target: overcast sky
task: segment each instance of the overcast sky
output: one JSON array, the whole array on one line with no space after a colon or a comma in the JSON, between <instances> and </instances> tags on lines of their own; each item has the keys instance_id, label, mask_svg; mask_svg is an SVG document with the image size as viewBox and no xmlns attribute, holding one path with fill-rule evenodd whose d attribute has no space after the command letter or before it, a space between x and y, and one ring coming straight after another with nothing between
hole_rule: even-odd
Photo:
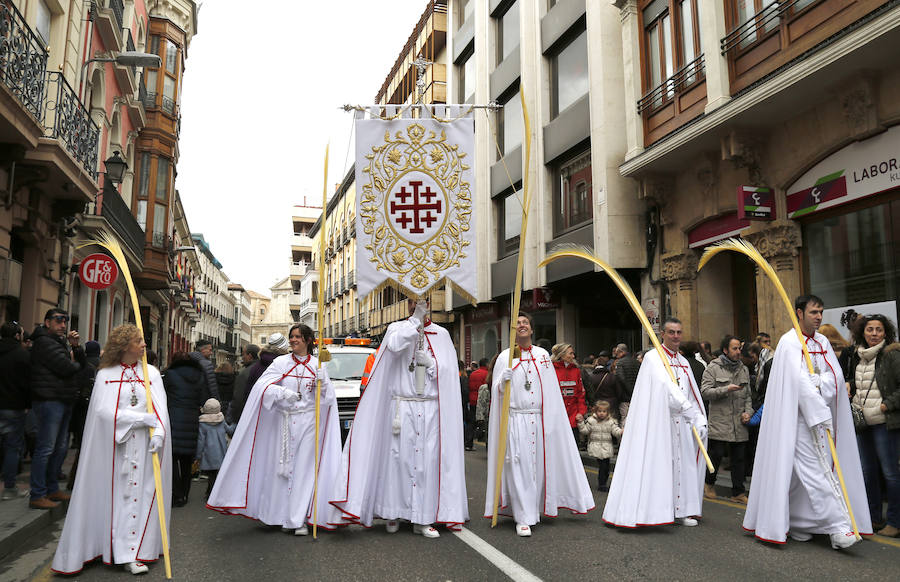
<instances>
[{"instance_id":1,"label":"overcast sky","mask_svg":"<svg viewBox=\"0 0 900 582\"><path fill-rule=\"evenodd\" d=\"M336 0L329 2L266 0L252 5L234 0L203 1L199 9L198 30L188 49L182 93L182 126L176 186L182 198L191 232L202 233L230 280L269 296L269 287L289 274L292 205L304 202L321 205L325 146L330 142L329 184L338 183L352 164L351 115L337 108L345 103L371 104L427 4L427 0Z\"/></svg>"}]
</instances>

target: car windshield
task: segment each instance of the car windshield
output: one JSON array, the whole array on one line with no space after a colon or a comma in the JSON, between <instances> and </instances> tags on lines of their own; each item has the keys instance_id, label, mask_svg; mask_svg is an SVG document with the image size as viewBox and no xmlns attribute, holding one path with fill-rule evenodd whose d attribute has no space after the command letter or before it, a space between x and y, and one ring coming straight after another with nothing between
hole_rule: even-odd
<instances>
[{"instance_id":1,"label":"car windshield","mask_svg":"<svg viewBox=\"0 0 900 582\"><path fill-rule=\"evenodd\" d=\"M335 350L331 352L332 359L327 363L327 367L329 376L332 380L361 380L367 358L369 354L364 352L350 353L346 353Z\"/></svg>"}]
</instances>

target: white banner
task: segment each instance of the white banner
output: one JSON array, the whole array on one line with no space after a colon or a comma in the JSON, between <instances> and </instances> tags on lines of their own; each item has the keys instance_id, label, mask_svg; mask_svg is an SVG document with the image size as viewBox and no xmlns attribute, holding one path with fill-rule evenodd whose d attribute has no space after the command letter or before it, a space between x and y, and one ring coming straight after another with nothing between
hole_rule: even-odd
<instances>
[{"instance_id":1,"label":"white banner","mask_svg":"<svg viewBox=\"0 0 900 582\"><path fill-rule=\"evenodd\" d=\"M356 222L357 252L356 261L358 294L361 298L393 281L411 296L419 296L446 279L463 295L476 298L475 218L473 212L474 166L474 119L469 115L458 119L442 121L427 117L420 119L361 119L356 122L356 168L357 202Z\"/></svg>"}]
</instances>

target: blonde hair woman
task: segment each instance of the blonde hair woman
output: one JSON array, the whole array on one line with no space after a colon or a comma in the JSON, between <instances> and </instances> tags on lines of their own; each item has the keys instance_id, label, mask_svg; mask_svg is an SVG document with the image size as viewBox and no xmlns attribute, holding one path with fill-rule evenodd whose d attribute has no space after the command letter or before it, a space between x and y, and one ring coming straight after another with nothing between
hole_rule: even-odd
<instances>
[{"instance_id":1,"label":"blonde hair woman","mask_svg":"<svg viewBox=\"0 0 900 582\"><path fill-rule=\"evenodd\" d=\"M142 357L146 346L137 326L126 324L112 330L99 364L85 425L80 466L62 534L52 565L53 572L68 574L79 572L85 563L99 557L107 564L121 564L132 574L146 573L149 568L141 562L157 560L162 552L161 533L157 514L152 453L159 453L165 514L170 516L171 468L171 450L166 396L159 370L149 365L147 369L154 412L148 414Z\"/></svg>"}]
</instances>

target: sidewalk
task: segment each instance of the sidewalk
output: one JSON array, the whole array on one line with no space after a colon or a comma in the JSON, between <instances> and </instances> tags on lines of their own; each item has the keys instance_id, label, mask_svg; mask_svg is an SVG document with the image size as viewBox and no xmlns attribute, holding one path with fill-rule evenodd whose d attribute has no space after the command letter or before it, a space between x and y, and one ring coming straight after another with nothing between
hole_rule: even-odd
<instances>
[{"instance_id":1,"label":"sidewalk","mask_svg":"<svg viewBox=\"0 0 900 582\"><path fill-rule=\"evenodd\" d=\"M26 494L21 497L0 502L0 562L4 561L18 550L27 546L31 537L49 527L56 521L65 517L69 502L62 502L58 507L48 510L31 509L29 505L30 497ZM30 461L26 461L23 465L22 472L17 477L17 485L20 492L27 492L30 484ZM69 474L77 450L70 449L63 466L63 472ZM65 490L66 481L60 483L61 489Z\"/></svg>"}]
</instances>

